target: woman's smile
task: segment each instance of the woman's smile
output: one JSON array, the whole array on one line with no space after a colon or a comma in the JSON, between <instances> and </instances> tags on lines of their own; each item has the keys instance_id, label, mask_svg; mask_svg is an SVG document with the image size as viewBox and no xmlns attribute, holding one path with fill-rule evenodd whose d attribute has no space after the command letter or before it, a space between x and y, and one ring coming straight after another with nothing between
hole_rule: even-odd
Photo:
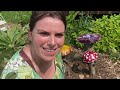
<instances>
[{"instance_id":1,"label":"woman's smile","mask_svg":"<svg viewBox=\"0 0 120 90\"><path fill-rule=\"evenodd\" d=\"M44 54L44 55L48 56L52 56L56 55L57 51L58 53L58 48L53 49L47 48L43 48Z\"/></svg>"}]
</instances>

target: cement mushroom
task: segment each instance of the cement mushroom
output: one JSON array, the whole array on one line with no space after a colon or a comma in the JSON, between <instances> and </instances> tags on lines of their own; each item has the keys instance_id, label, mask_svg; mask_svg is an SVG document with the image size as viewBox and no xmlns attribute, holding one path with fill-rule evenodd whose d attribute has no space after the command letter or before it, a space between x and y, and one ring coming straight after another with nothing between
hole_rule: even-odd
<instances>
[{"instance_id":1,"label":"cement mushroom","mask_svg":"<svg viewBox=\"0 0 120 90\"><path fill-rule=\"evenodd\" d=\"M100 40L101 38L102 37L98 34L84 34L86 35L82 35L78 37L78 41L81 43L86 44L92 44Z\"/></svg>"},{"instance_id":2,"label":"cement mushroom","mask_svg":"<svg viewBox=\"0 0 120 90\"><path fill-rule=\"evenodd\" d=\"M63 45L62 50L61 48L61 52L62 56L67 56L65 55L71 54L69 53L73 50L71 46L67 45Z\"/></svg>"},{"instance_id":3,"label":"cement mushroom","mask_svg":"<svg viewBox=\"0 0 120 90\"><path fill-rule=\"evenodd\" d=\"M98 54L96 52L92 51L86 51L83 55L83 62L90 63L91 63L97 60L98 56Z\"/></svg>"}]
</instances>

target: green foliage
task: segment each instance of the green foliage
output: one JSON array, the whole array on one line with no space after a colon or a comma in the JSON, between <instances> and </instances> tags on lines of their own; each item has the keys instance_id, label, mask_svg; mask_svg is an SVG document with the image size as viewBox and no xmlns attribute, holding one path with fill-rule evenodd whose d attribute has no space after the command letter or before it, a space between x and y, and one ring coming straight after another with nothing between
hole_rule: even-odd
<instances>
[{"instance_id":1,"label":"green foliage","mask_svg":"<svg viewBox=\"0 0 120 90\"><path fill-rule=\"evenodd\" d=\"M23 26L29 23L30 15L31 15L31 11L1 11L0 13L2 14L4 18L7 22L21 24Z\"/></svg>"},{"instance_id":2,"label":"green foliage","mask_svg":"<svg viewBox=\"0 0 120 90\"><path fill-rule=\"evenodd\" d=\"M1 66L4 61L5 59L6 61L10 59L10 58L15 52L23 47L27 42L27 30L28 29L24 28L21 30L20 30L16 28L17 29L13 29L5 31L0 31L0 70L2 66Z\"/></svg>"},{"instance_id":3,"label":"green foliage","mask_svg":"<svg viewBox=\"0 0 120 90\"><path fill-rule=\"evenodd\" d=\"M70 44L71 45L75 44L76 42L72 35L75 31L76 34L75 30L77 26L76 27L77 23L75 19L76 15L77 17L78 12L72 11L70 11L68 16L67 17L67 26L65 34L65 44L68 45Z\"/></svg>"},{"instance_id":4,"label":"green foliage","mask_svg":"<svg viewBox=\"0 0 120 90\"><path fill-rule=\"evenodd\" d=\"M98 19L97 18L95 22L93 19L92 23L93 21L93 32L95 33L99 33L102 37L103 38L99 41L100 42L96 44L94 48L96 50L99 52L111 54L112 53L116 53L120 51L120 15L111 15L109 18L107 15L103 15L103 17Z\"/></svg>"},{"instance_id":5,"label":"green foliage","mask_svg":"<svg viewBox=\"0 0 120 90\"><path fill-rule=\"evenodd\" d=\"M91 23L92 17L90 16L85 15L84 12L74 11L70 11L68 16L67 17L67 25L66 34L65 41L66 39L65 44L68 44L69 46L69 44L75 47L77 47L82 48L83 46L83 44L79 43L77 39L79 35L86 34L90 32L91 32ZM79 18L76 18L77 17Z\"/></svg>"},{"instance_id":6,"label":"green foliage","mask_svg":"<svg viewBox=\"0 0 120 90\"><path fill-rule=\"evenodd\" d=\"M79 43L77 39L79 35L81 35L91 33L100 34L101 36L101 40L97 42L93 45L93 47L96 52L109 54L113 59L120 59L119 55L120 55L120 25L120 15L116 15L116 14L108 16L109 15L103 15L102 18L98 18L98 20L96 17L95 21L91 16L84 15L84 13L82 12L74 11L70 11L68 16L67 19L68 24L66 32L66 35L65 40L66 38L65 44L71 45L75 47L78 47L83 49L84 47L84 45ZM75 18L78 17L77 19Z\"/></svg>"},{"instance_id":7,"label":"green foliage","mask_svg":"<svg viewBox=\"0 0 120 90\"><path fill-rule=\"evenodd\" d=\"M0 49L1 51L5 49L5 50L9 50L9 49L13 50L14 49L15 50L21 48L19 47L25 44L25 40L26 34L25 36L25 31L20 30L16 29L12 29L14 30L7 30L6 32L2 31L0 31Z\"/></svg>"}]
</instances>

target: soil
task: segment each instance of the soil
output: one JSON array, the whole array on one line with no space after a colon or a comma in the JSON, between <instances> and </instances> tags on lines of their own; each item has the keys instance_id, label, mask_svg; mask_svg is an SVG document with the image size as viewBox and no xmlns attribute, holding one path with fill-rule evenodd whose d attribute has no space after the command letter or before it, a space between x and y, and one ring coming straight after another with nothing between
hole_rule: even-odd
<instances>
[{"instance_id":1,"label":"soil","mask_svg":"<svg viewBox=\"0 0 120 90\"><path fill-rule=\"evenodd\" d=\"M95 69L95 74L93 77L90 73L90 70L88 64L83 62L82 59L82 52L78 49L77 53L73 54L75 55L71 54L70 54L64 57L63 58L65 69L65 78L68 79L120 79L120 61L112 62L114 61L110 60L109 56L104 54L99 54L99 56L97 60L96 59L94 67Z\"/></svg>"}]
</instances>

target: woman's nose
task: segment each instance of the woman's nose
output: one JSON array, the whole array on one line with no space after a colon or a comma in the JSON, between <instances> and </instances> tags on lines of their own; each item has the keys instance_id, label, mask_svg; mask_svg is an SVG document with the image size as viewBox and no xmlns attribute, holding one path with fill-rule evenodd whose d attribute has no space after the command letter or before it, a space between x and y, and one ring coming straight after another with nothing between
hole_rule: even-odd
<instances>
[{"instance_id":1,"label":"woman's nose","mask_svg":"<svg viewBox=\"0 0 120 90\"><path fill-rule=\"evenodd\" d=\"M56 44L55 37L53 36L51 36L48 43L50 47L51 45L53 48Z\"/></svg>"}]
</instances>

